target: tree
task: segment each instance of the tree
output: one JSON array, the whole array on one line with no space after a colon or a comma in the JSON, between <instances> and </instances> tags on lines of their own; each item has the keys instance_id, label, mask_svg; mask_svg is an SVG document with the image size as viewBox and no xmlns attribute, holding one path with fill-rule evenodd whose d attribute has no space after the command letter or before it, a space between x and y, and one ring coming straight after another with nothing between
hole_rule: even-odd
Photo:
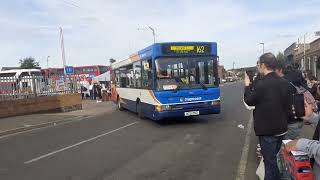
<instances>
[{"instance_id":1,"label":"tree","mask_svg":"<svg viewBox=\"0 0 320 180\"><path fill-rule=\"evenodd\" d=\"M238 73L238 76L242 81L245 77L245 73L246 72L242 71Z\"/></svg>"},{"instance_id":2,"label":"tree","mask_svg":"<svg viewBox=\"0 0 320 180\"><path fill-rule=\"evenodd\" d=\"M278 52L278 55L277 53L276 59L284 64L285 64L286 60L286 58L282 52Z\"/></svg>"},{"instance_id":3,"label":"tree","mask_svg":"<svg viewBox=\"0 0 320 180\"><path fill-rule=\"evenodd\" d=\"M40 66L39 62L35 62L37 61L32 57L26 57L28 58L21 59L19 60L20 68L25 69L29 69L38 68Z\"/></svg>"},{"instance_id":4,"label":"tree","mask_svg":"<svg viewBox=\"0 0 320 180\"><path fill-rule=\"evenodd\" d=\"M110 64L114 63L115 61L116 63L116 60L112 58L109 59Z\"/></svg>"}]
</instances>

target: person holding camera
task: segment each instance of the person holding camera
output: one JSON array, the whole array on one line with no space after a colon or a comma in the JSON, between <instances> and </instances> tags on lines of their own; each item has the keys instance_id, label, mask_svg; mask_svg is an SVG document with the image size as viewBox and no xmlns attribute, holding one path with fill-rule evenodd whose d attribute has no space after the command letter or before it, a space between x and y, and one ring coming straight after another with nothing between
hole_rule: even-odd
<instances>
[{"instance_id":1,"label":"person holding camera","mask_svg":"<svg viewBox=\"0 0 320 180\"><path fill-rule=\"evenodd\" d=\"M290 95L287 93L290 92L290 84L284 79L278 76L275 72L277 61L275 57L272 53L265 53L259 58L258 67L259 74L262 76L255 84L253 89L249 87L252 82L247 73L245 77L245 85L244 100L247 105L251 106L255 106L255 111L253 115L254 121L254 129L257 136L258 136L262 155L264 159L265 169L265 180L280 180L280 173L277 164L277 153L279 152L284 135L287 133L287 122L290 103Z\"/></svg>"}]
</instances>

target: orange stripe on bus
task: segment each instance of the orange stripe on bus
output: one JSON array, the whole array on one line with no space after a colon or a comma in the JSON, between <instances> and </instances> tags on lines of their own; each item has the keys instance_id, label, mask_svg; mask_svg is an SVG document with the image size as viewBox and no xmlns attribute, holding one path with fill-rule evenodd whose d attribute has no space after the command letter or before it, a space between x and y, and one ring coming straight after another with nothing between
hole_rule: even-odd
<instances>
[{"instance_id":1,"label":"orange stripe on bus","mask_svg":"<svg viewBox=\"0 0 320 180\"><path fill-rule=\"evenodd\" d=\"M149 90L149 92L154 101L155 101L160 104L161 104L156 98L152 90Z\"/></svg>"}]
</instances>

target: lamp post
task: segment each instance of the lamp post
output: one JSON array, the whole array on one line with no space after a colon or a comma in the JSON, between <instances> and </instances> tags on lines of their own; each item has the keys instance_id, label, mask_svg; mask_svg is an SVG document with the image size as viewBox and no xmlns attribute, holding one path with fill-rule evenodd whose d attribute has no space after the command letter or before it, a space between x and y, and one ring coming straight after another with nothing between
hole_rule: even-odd
<instances>
[{"instance_id":1,"label":"lamp post","mask_svg":"<svg viewBox=\"0 0 320 180\"><path fill-rule=\"evenodd\" d=\"M303 52L303 60L305 64L306 60L306 37L307 33L305 33L304 36L304 44L303 49L304 47Z\"/></svg>"},{"instance_id":2,"label":"lamp post","mask_svg":"<svg viewBox=\"0 0 320 180\"><path fill-rule=\"evenodd\" d=\"M153 38L153 42L155 43L156 42L155 35L155 29L150 26L147 26L147 28L139 28L136 30L148 30L148 29L152 32Z\"/></svg>"},{"instance_id":3,"label":"lamp post","mask_svg":"<svg viewBox=\"0 0 320 180\"><path fill-rule=\"evenodd\" d=\"M154 28L153 28L150 26L147 27L152 31L153 36L153 40L155 44L156 39L155 41L155 32Z\"/></svg>"},{"instance_id":4,"label":"lamp post","mask_svg":"<svg viewBox=\"0 0 320 180\"><path fill-rule=\"evenodd\" d=\"M47 56L47 60L46 58L47 64L47 69L48 67L49 57L51 56Z\"/></svg>"}]
</instances>

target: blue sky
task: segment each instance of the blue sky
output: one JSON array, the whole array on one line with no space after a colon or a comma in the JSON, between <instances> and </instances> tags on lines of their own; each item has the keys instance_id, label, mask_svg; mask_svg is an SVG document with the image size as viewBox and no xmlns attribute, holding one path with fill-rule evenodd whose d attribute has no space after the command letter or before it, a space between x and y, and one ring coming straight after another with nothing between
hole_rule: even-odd
<instances>
[{"instance_id":1,"label":"blue sky","mask_svg":"<svg viewBox=\"0 0 320 180\"><path fill-rule=\"evenodd\" d=\"M246 1L240 0L235 1L229 0L220 1L214 0L200 0L196 1L188 0L183 1L165 0L160 1L142 0L131 1L127 0L12 0L0 2L0 22L1 26L0 43L1 52L0 59L0 66L17 66L20 58L32 56L44 67L46 67L46 57L50 56L49 67L62 67L61 53L59 41L59 26L64 29L66 60L68 65L108 64L108 58L123 59L130 54L151 44L153 40L151 31L142 31L136 29L149 25L155 28L157 42L174 41L217 41L219 50L220 62L228 68L232 67L232 62L235 61L235 67L253 66L262 51L259 42L264 42L266 51L276 53L283 50L292 43L302 37L307 32L307 40L310 41L315 38L312 32L320 30L320 1L314 0L303 1L275 0L262 1L250 0Z\"/></svg>"}]
</instances>

